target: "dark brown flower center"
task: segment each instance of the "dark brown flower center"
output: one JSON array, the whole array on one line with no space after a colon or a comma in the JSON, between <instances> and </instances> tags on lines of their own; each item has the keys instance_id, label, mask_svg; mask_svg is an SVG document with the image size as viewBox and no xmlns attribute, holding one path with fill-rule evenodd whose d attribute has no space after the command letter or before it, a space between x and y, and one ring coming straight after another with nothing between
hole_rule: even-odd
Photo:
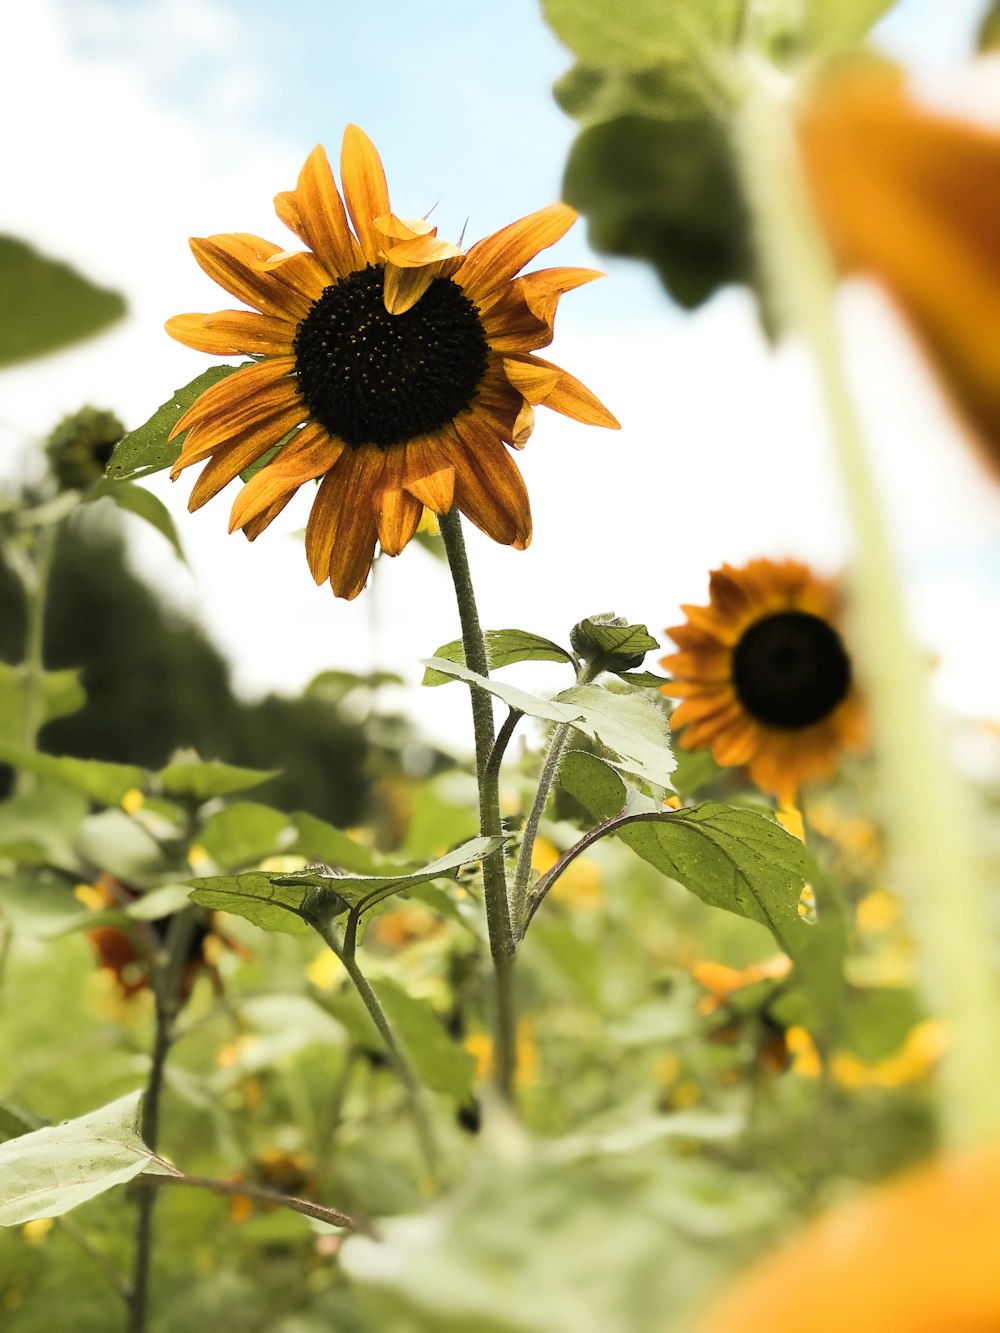
<instances>
[{"instance_id":1,"label":"dark brown flower center","mask_svg":"<svg viewBox=\"0 0 1000 1333\"><path fill-rule=\"evenodd\" d=\"M298 327L294 346L299 390L314 420L349 445L373 444L384 448L439 429L471 405L487 367L488 344L476 307L452 279L437 277L417 303L401 315L388 314L383 301L384 269L370 264L327 287Z\"/></svg>"},{"instance_id":2,"label":"dark brown flower center","mask_svg":"<svg viewBox=\"0 0 1000 1333\"><path fill-rule=\"evenodd\" d=\"M785 729L802 729L827 718L846 697L851 685L851 664L838 632L824 619L805 612L781 612L758 620L743 633L733 652L732 673L734 688L746 712L763 724Z\"/></svg>"}]
</instances>

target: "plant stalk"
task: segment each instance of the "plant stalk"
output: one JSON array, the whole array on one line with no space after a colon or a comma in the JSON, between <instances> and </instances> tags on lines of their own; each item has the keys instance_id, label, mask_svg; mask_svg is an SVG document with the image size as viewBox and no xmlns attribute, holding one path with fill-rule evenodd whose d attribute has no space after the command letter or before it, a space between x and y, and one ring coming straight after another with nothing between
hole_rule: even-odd
<instances>
[{"instance_id":1,"label":"plant stalk","mask_svg":"<svg viewBox=\"0 0 1000 1333\"><path fill-rule=\"evenodd\" d=\"M806 193L793 130L793 108L783 99L772 68L748 66L749 84L735 128L735 147L756 231L757 248L763 276L788 327L799 330L812 352L853 520L855 555L851 581L863 684L872 714L876 756L889 799L885 811L890 844L897 858L923 963L928 1004L949 1023L951 1042L942 1070L942 1121L946 1139L954 1144L985 1139L1000 1132L1000 1082L995 1078L1000 1008L992 959L994 932L971 829L971 796L951 762L931 695L925 657L913 644L906 621L901 586L860 421L851 394L836 324L835 277Z\"/></svg>"}]
</instances>

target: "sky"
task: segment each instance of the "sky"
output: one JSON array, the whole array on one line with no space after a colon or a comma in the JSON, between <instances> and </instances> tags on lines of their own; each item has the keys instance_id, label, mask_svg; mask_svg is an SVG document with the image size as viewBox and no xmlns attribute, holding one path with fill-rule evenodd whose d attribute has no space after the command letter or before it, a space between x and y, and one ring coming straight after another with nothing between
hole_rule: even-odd
<instances>
[{"instance_id":1,"label":"sky","mask_svg":"<svg viewBox=\"0 0 1000 1333\"><path fill-rule=\"evenodd\" d=\"M0 225L128 296L129 319L85 345L0 374L0 477L30 472L40 440L58 417L88 402L115 409L131 429L212 361L167 339L161 325L171 314L232 304L194 265L185 238L225 230L288 240L270 205L318 141L336 158L343 126L351 120L366 128L383 155L394 207L407 216L433 211L443 236L471 241L555 199L575 127L556 107L550 88L571 60L542 22L535 0L437 0L424 4L240 0L35 0L18 12L17 39L0 47L0 96L16 129L0 146L5 191ZM540 409L534 437L518 459L531 494L536 536L523 554L468 531L470 555L485 626L526 628L564 642L575 619L606 609L646 622L656 636L679 619L679 604L705 600L708 569L759 555L794 556L834 572L850 558L850 536L807 361L798 348L766 349L746 293L728 289L692 316L673 308L647 267L590 253L582 220L543 262L595 265L608 276L563 299L551 356L594 389L622 421L621 433L585 427ZM413 544L397 560L379 559L367 591L350 605L313 586L300 541L309 499L302 494L255 545L228 534L226 496L187 516L191 472L173 485L162 475L147 483L174 512L190 567L180 565L157 534L135 528L133 562L176 604L197 616L229 659L243 692L295 691L325 667L387 668L417 679L415 662L458 633L447 571ZM1000 715L1000 682L987 668L984 629L1000 617L1000 489L987 483L884 300L869 288L851 287L843 298L845 345L883 488L919 642L938 662L938 689L947 707L969 715ZM904 0L880 29L882 43L942 87L966 86L958 75L982 3ZM413 694L423 724L456 740L467 735L467 701L456 687ZM560 668L539 665L516 677L525 687L560 688Z\"/></svg>"}]
</instances>

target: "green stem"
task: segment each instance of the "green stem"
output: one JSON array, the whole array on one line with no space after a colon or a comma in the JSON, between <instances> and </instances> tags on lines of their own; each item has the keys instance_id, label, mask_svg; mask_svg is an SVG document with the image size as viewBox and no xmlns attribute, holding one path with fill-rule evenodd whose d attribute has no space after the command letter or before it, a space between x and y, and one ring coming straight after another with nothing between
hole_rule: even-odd
<instances>
[{"instance_id":1,"label":"green stem","mask_svg":"<svg viewBox=\"0 0 1000 1333\"><path fill-rule=\"evenodd\" d=\"M558 773L560 763L573 728L573 723L563 723L556 726L552 732L532 806L524 827L515 873L512 897L512 913L518 939L523 938L527 925L525 917L528 884L531 872L533 851L541 819ZM577 685L589 684L600 672L600 667L585 665L577 672Z\"/></svg>"},{"instance_id":2,"label":"green stem","mask_svg":"<svg viewBox=\"0 0 1000 1333\"><path fill-rule=\"evenodd\" d=\"M226 1196L245 1196L276 1206L280 1206L338 1227L350 1229L371 1236L372 1232L367 1223L334 1209L265 1187L238 1180L225 1180L178 1173L148 1176L148 1183L155 1186L174 1185L193 1187Z\"/></svg>"},{"instance_id":3,"label":"green stem","mask_svg":"<svg viewBox=\"0 0 1000 1333\"><path fill-rule=\"evenodd\" d=\"M929 1006L948 1021L952 1040L942 1071L942 1119L946 1136L953 1144L983 1139L1000 1132L1000 1082L994 1077L1000 1008L991 956L994 933L970 825L970 797L951 763L932 701L925 658L910 640L898 576L859 418L852 400L836 325L835 278L811 211L797 155L791 107L775 95L773 69L749 70L751 83L736 128L736 149L751 210L764 279L789 327L798 328L812 349L853 519L855 550L852 587L864 688L871 708L877 757L887 795L887 827L912 904L912 919L925 969Z\"/></svg>"},{"instance_id":4,"label":"green stem","mask_svg":"<svg viewBox=\"0 0 1000 1333\"><path fill-rule=\"evenodd\" d=\"M515 942L511 922L503 848L483 859L484 890L488 931L495 976L496 995L495 1000L495 1080L505 1099L512 1100L516 1059L515 1042L515 1008L512 989ZM489 668L484 637L481 629L459 512L454 508L439 520L458 604L466 666L481 676L488 676ZM481 835L498 837L503 832L499 801L499 765L490 765L495 736L492 697L479 686L470 686L473 717Z\"/></svg>"},{"instance_id":5,"label":"green stem","mask_svg":"<svg viewBox=\"0 0 1000 1333\"><path fill-rule=\"evenodd\" d=\"M44 633L47 595L59 531L58 525L52 523L38 531L31 573L25 575L26 623L24 665L24 684L21 741L23 749L34 752L37 748L37 738L44 721ZM18 774L16 790L20 792L30 790L37 784L37 777L23 770Z\"/></svg>"},{"instance_id":6,"label":"green stem","mask_svg":"<svg viewBox=\"0 0 1000 1333\"><path fill-rule=\"evenodd\" d=\"M188 908L173 916L161 954L150 959L150 980L155 1002L155 1034L150 1069L142 1107L141 1135L146 1145L154 1154L158 1149L161 1101L167 1059L174 1037L175 1022L182 1004L180 989L198 913L196 908ZM128 1308L127 1333L145 1333L153 1242L153 1218L157 1193L149 1184L151 1177L138 1181L135 1252Z\"/></svg>"},{"instance_id":7,"label":"green stem","mask_svg":"<svg viewBox=\"0 0 1000 1333\"><path fill-rule=\"evenodd\" d=\"M421 1086L409 1062L400 1048L376 994L360 968L353 950L335 949L383 1040L395 1068L405 1087L426 1167L432 1181L437 1182L439 1175L439 1152L433 1129L424 1107ZM325 935L328 943L334 947L329 937Z\"/></svg>"}]
</instances>

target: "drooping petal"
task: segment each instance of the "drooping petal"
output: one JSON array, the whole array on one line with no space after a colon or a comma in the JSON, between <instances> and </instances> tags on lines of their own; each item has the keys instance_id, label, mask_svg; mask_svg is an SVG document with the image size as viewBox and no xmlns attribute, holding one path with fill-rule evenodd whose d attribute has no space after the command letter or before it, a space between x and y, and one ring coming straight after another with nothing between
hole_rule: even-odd
<instances>
[{"instance_id":1,"label":"drooping petal","mask_svg":"<svg viewBox=\"0 0 1000 1333\"><path fill-rule=\"evenodd\" d=\"M237 413L242 409L251 413L260 393L273 389L290 397L297 393L295 381L288 377L287 384L281 383L294 368L294 358L277 356L240 369L206 389L181 416L172 429L168 438L172 440L191 427Z\"/></svg>"},{"instance_id":2,"label":"drooping petal","mask_svg":"<svg viewBox=\"0 0 1000 1333\"><path fill-rule=\"evenodd\" d=\"M379 543L388 556L395 556L400 553L415 533L423 511L423 504L403 487L405 462L405 452L402 447L385 451L383 472L380 486L373 496L373 507L377 525Z\"/></svg>"},{"instance_id":3,"label":"drooping petal","mask_svg":"<svg viewBox=\"0 0 1000 1333\"><path fill-rule=\"evenodd\" d=\"M384 464L384 452L373 446L344 451L349 455L341 506L336 520L334 541L328 571L331 588L336 596L351 600L361 592L370 572L377 536L374 497L381 480Z\"/></svg>"},{"instance_id":4,"label":"drooping petal","mask_svg":"<svg viewBox=\"0 0 1000 1333\"><path fill-rule=\"evenodd\" d=\"M216 235L204 238L191 238L189 244L200 267L217 283L233 296L263 313L299 323L323 289L314 290L315 282L310 281L310 290L302 290L293 283L298 276L311 277L301 264L288 269L284 266L272 269L265 268L266 261L281 252L281 248L256 236L241 233Z\"/></svg>"},{"instance_id":5,"label":"drooping petal","mask_svg":"<svg viewBox=\"0 0 1000 1333\"><path fill-rule=\"evenodd\" d=\"M296 325L288 319L246 311L227 310L208 314L195 313L176 315L165 322L165 329L171 337L189 347L212 354L226 356L241 354L252 355L288 356L292 354Z\"/></svg>"},{"instance_id":6,"label":"drooping petal","mask_svg":"<svg viewBox=\"0 0 1000 1333\"><path fill-rule=\"evenodd\" d=\"M361 249L349 227L346 212L324 149L318 145L309 155L299 175L295 190L278 194L274 202L279 218L312 249L332 277L344 276L362 266Z\"/></svg>"},{"instance_id":7,"label":"drooping petal","mask_svg":"<svg viewBox=\"0 0 1000 1333\"><path fill-rule=\"evenodd\" d=\"M342 442L332 438L317 423L309 423L288 443L275 460L255 475L242 489L234 502L230 522L230 532L241 526L245 531L248 524L280 501L287 502L299 487L329 471L337 461L346 446Z\"/></svg>"},{"instance_id":8,"label":"drooping petal","mask_svg":"<svg viewBox=\"0 0 1000 1333\"><path fill-rule=\"evenodd\" d=\"M542 405L580 422L620 430L620 423L588 389L567 372L538 357L513 354L504 358L504 369L509 381L533 406Z\"/></svg>"},{"instance_id":9,"label":"drooping petal","mask_svg":"<svg viewBox=\"0 0 1000 1333\"><path fill-rule=\"evenodd\" d=\"M424 505L440 515L446 514L454 503L454 468L448 460L447 454L433 437L419 437L406 444L405 473L403 483L407 491Z\"/></svg>"},{"instance_id":10,"label":"drooping petal","mask_svg":"<svg viewBox=\"0 0 1000 1333\"><path fill-rule=\"evenodd\" d=\"M267 432L270 442L268 447L276 443L302 422L301 408L295 404L285 405L279 404L270 408L249 414L241 426L237 428L230 426L223 430L214 422L203 428L195 428L189 433L180 456L172 468L171 479L175 480L183 470L241 441L249 434L259 430Z\"/></svg>"},{"instance_id":11,"label":"drooping petal","mask_svg":"<svg viewBox=\"0 0 1000 1333\"><path fill-rule=\"evenodd\" d=\"M577 212L563 204L554 204L522 218L472 246L454 279L477 305L481 305L495 292L543 249L553 244L564 235L576 220Z\"/></svg>"},{"instance_id":12,"label":"drooping petal","mask_svg":"<svg viewBox=\"0 0 1000 1333\"><path fill-rule=\"evenodd\" d=\"M241 472L259 459L287 433L287 428L282 428L279 421L256 421L241 434L217 449L200 474L192 490L188 507L193 512L215 496Z\"/></svg>"},{"instance_id":13,"label":"drooping petal","mask_svg":"<svg viewBox=\"0 0 1000 1333\"><path fill-rule=\"evenodd\" d=\"M529 352L548 345L552 341L554 319L558 302L562 295L601 276L597 270L565 267L542 270L516 279L498 294L495 300L481 311L481 320L491 346L496 351Z\"/></svg>"},{"instance_id":14,"label":"drooping petal","mask_svg":"<svg viewBox=\"0 0 1000 1333\"><path fill-rule=\"evenodd\" d=\"M366 134L357 126L349 125L345 131L341 159L341 176L346 204L366 262L374 264L378 262L383 239L375 225L375 219L391 213L388 190L382 164L376 149Z\"/></svg>"},{"instance_id":15,"label":"drooping petal","mask_svg":"<svg viewBox=\"0 0 1000 1333\"><path fill-rule=\"evenodd\" d=\"M455 504L475 524L497 542L525 549L531 540L531 516L528 495L521 475L506 449L473 415L457 419L451 427L454 439L450 451L455 473Z\"/></svg>"}]
</instances>

